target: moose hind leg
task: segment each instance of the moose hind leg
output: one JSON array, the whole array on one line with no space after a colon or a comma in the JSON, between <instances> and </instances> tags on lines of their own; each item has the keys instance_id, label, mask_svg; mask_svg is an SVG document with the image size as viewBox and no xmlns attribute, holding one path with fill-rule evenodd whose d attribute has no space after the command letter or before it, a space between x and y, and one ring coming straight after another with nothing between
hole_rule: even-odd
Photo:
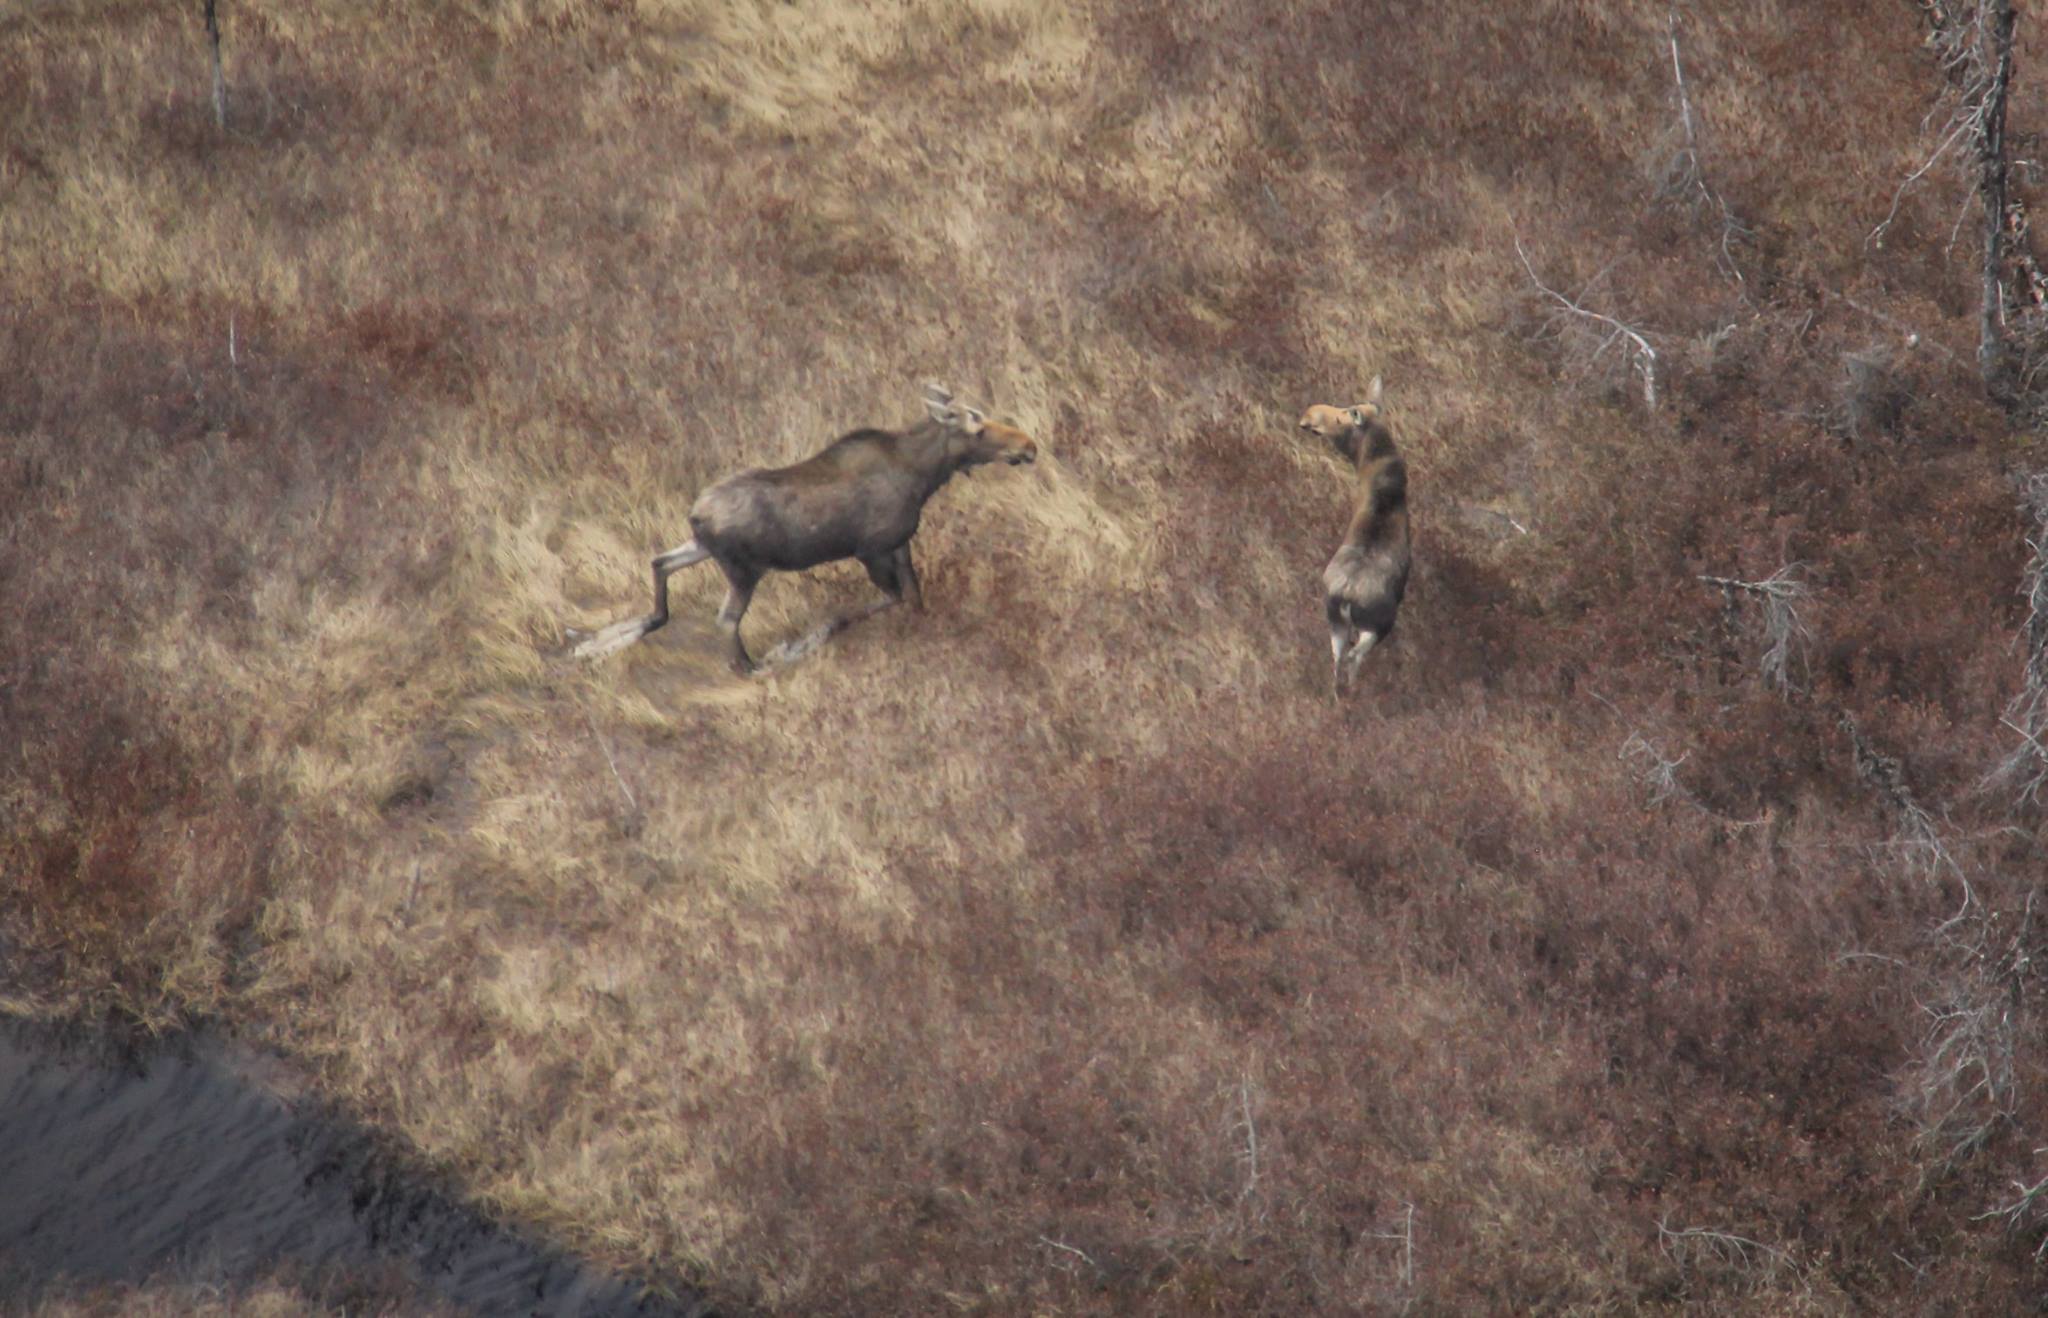
<instances>
[{"instance_id":1,"label":"moose hind leg","mask_svg":"<svg viewBox=\"0 0 2048 1318\"><path fill-rule=\"evenodd\" d=\"M657 569L666 572L693 565L711 557L710 551L703 547L693 538L680 546L656 557L654 563Z\"/></svg>"},{"instance_id":2,"label":"moose hind leg","mask_svg":"<svg viewBox=\"0 0 2048 1318\"><path fill-rule=\"evenodd\" d=\"M702 548L694 538L675 549L657 556L652 561L655 602L654 610L643 621L643 635L665 626L670 617L668 583L668 576L681 568L701 562L710 557L709 551Z\"/></svg>"},{"instance_id":3,"label":"moose hind leg","mask_svg":"<svg viewBox=\"0 0 2048 1318\"><path fill-rule=\"evenodd\" d=\"M1367 630L1360 633L1358 640L1346 659L1345 664L1347 678L1354 680L1363 662L1380 638L1375 632Z\"/></svg>"},{"instance_id":4,"label":"moose hind leg","mask_svg":"<svg viewBox=\"0 0 2048 1318\"><path fill-rule=\"evenodd\" d=\"M1329 624L1332 656L1332 698L1341 697L1343 676L1343 663L1346 651L1352 640L1354 633L1348 622L1333 618Z\"/></svg>"},{"instance_id":5,"label":"moose hind leg","mask_svg":"<svg viewBox=\"0 0 2048 1318\"><path fill-rule=\"evenodd\" d=\"M746 574L726 568L729 586L728 593L718 615L719 626L727 633L730 664L742 677L755 671L756 665L745 649L740 632L741 622L749 606L752 594L758 582L758 574Z\"/></svg>"}]
</instances>

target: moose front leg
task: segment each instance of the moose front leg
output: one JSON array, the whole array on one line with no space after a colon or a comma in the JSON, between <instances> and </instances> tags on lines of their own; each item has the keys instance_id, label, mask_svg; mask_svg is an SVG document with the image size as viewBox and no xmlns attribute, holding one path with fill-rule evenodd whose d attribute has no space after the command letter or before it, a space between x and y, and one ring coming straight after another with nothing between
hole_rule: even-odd
<instances>
[{"instance_id":1,"label":"moose front leg","mask_svg":"<svg viewBox=\"0 0 2048 1318\"><path fill-rule=\"evenodd\" d=\"M898 568L898 561L894 550L879 556L861 560L872 582L889 597L889 603L900 603L904 596L904 587Z\"/></svg>"},{"instance_id":2,"label":"moose front leg","mask_svg":"<svg viewBox=\"0 0 2048 1318\"><path fill-rule=\"evenodd\" d=\"M921 585L912 561L910 542L907 541L894 552L894 563L901 596L913 609L921 611L923 607Z\"/></svg>"}]
</instances>

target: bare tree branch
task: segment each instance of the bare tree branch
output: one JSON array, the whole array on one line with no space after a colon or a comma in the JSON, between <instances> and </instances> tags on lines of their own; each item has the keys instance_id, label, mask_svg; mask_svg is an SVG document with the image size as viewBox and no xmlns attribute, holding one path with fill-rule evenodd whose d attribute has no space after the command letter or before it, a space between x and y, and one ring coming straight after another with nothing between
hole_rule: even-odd
<instances>
[{"instance_id":1,"label":"bare tree branch","mask_svg":"<svg viewBox=\"0 0 2048 1318\"><path fill-rule=\"evenodd\" d=\"M2027 616L2019 636L2027 651L2021 689L2009 704L2000 722L2020 737L2020 744L1986 776L1986 787L2008 787L2014 792L2014 806L2038 804L2048 790L2048 468L2028 475L2022 484L2021 509L2032 524L2025 541L2032 555L2022 571L2019 592L2027 602Z\"/></svg>"},{"instance_id":2,"label":"bare tree branch","mask_svg":"<svg viewBox=\"0 0 2048 1318\"><path fill-rule=\"evenodd\" d=\"M1738 592L1762 601L1764 609L1764 628L1769 645L1760 659L1759 670L1766 684L1784 693L1797 689L1790 675L1794 659L1802 659L1812 635L1799 615L1798 605L1812 594L1803 577L1804 565L1793 561L1760 582L1706 575L1697 579L1722 589L1732 606Z\"/></svg>"},{"instance_id":3,"label":"bare tree branch","mask_svg":"<svg viewBox=\"0 0 2048 1318\"><path fill-rule=\"evenodd\" d=\"M1658 1222L1659 1246L1682 1271L1708 1270L1744 1278L1754 1287L1768 1284L1784 1272L1794 1270L1794 1260L1788 1251L1735 1233L1701 1227L1671 1228L1667 1218Z\"/></svg>"},{"instance_id":4,"label":"bare tree branch","mask_svg":"<svg viewBox=\"0 0 2048 1318\"><path fill-rule=\"evenodd\" d=\"M1414 1283L1414 1226L1415 1210L1412 1203L1404 1204L1405 1212L1400 1230L1367 1232L1363 1234L1370 1238L1400 1242L1402 1246L1402 1261L1398 1275L1398 1284L1403 1289L1412 1290Z\"/></svg>"},{"instance_id":5,"label":"bare tree branch","mask_svg":"<svg viewBox=\"0 0 2048 1318\"><path fill-rule=\"evenodd\" d=\"M1991 399L2010 409L2023 398L2008 312L2009 227L2017 243L2024 224L2014 225L2006 134L2007 102L2013 70L2014 0L1922 0L1933 26L1928 41L1951 88L1942 103L1948 107L1938 146L1897 188L1886 218L1873 229L1866 243L1880 247L1907 190L1966 142L1975 164L1975 178L1968 194L1979 202L1983 225L1978 366L1982 386ZM2035 281L2030 262L2023 262L2030 289Z\"/></svg>"},{"instance_id":6,"label":"bare tree branch","mask_svg":"<svg viewBox=\"0 0 2048 1318\"><path fill-rule=\"evenodd\" d=\"M2008 169L2005 140L2006 106L2012 66L2012 41L2015 16L2011 0L1983 0L1978 9L1980 26L1988 22L1991 50L1979 56L1991 62L1989 83L1978 102L1976 138L1980 193L1984 218L1979 363L1987 393L1998 401L2010 401L2012 366L2005 330L2004 244L2007 215Z\"/></svg>"},{"instance_id":7,"label":"bare tree branch","mask_svg":"<svg viewBox=\"0 0 2048 1318\"><path fill-rule=\"evenodd\" d=\"M2007 1232L2018 1232L2027 1218L2034 1217L2036 1204L2043 1194L2048 1192L2048 1176L2030 1186L2016 1180L2011 1183L2019 1195L2013 1202L1997 1206L1973 1219L1979 1221L1996 1218L2003 1219ZM2038 1260L2048 1253L2048 1232L2044 1232L2034 1251L2034 1257ZM2036 1156L2048 1150L2035 1149Z\"/></svg>"},{"instance_id":8,"label":"bare tree branch","mask_svg":"<svg viewBox=\"0 0 2048 1318\"><path fill-rule=\"evenodd\" d=\"M1241 1156L1246 1165L1246 1179L1239 1196L1240 1205L1257 1190L1260 1172L1258 1134L1251 1107L1248 1076L1242 1076L1239 1091L1241 1121L1246 1143L1246 1150Z\"/></svg>"},{"instance_id":9,"label":"bare tree branch","mask_svg":"<svg viewBox=\"0 0 2048 1318\"><path fill-rule=\"evenodd\" d=\"M1515 250L1536 289L1554 303L1553 327L1560 319L1598 327L1592 332L1600 339L1589 355L1596 363L1618 344L1630 372L1641 376L1645 404L1654 409L1657 401L1656 352L1646 335L1612 316L1591 310L1546 284L1537 274L1517 234L1514 240Z\"/></svg>"},{"instance_id":10,"label":"bare tree branch","mask_svg":"<svg viewBox=\"0 0 2048 1318\"><path fill-rule=\"evenodd\" d=\"M1725 199L1706 180L1698 129L1686 81L1679 43L1676 10L1668 14L1668 44L1678 105L1681 140L1667 166L1660 196L1691 209L1696 217L1710 216L1719 224L1716 265L1739 289L1747 302L1746 281L1734 256L1734 245L1753 236L1751 230L1741 223Z\"/></svg>"},{"instance_id":11,"label":"bare tree branch","mask_svg":"<svg viewBox=\"0 0 2048 1318\"><path fill-rule=\"evenodd\" d=\"M204 23L211 50L212 99L217 128L225 132L227 107L227 94L223 71L217 10L217 0L204 0Z\"/></svg>"},{"instance_id":12,"label":"bare tree branch","mask_svg":"<svg viewBox=\"0 0 2048 1318\"><path fill-rule=\"evenodd\" d=\"M1882 247L1885 235L1896 218L1899 207L1905 194L1913 184L1923 177L1951 151L1974 124L1969 118L1958 118L1949 133L1930 156L1903 180L1895 192L1887 215L1866 238L1866 246Z\"/></svg>"}]
</instances>

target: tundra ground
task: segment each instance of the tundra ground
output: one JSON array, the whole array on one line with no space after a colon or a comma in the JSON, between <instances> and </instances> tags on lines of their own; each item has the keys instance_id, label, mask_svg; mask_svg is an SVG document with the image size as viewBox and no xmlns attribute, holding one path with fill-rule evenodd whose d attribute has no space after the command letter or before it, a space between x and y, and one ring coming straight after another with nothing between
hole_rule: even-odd
<instances>
[{"instance_id":1,"label":"tundra ground","mask_svg":"<svg viewBox=\"0 0 2048 1318\"><path fill-rule=\"evenodd\" d=\"M786 1313L2005 1310L2041 1289L2030 1212L1979 1220L2036 1181L2048 1118L2030 900L2041 822L1975 785L2013 742L1998 716L2021 680L2025 537L2008 474L2042 464L2039 443L1978 400L1971 263L1948 246L1965 185L1943 166L1906 191L1883 242L1868 235L1935 144L1922 125L1940 87L1915 6L1740 0L1677 20L1698 164L1747 233L1670 184L1683 140L1666 9L1604 0L1448 6L1216 1L223 4L229 126L217 132L197 7L74 0L0 16L0 852L7 1008L46 1018L220 1022L313 1064L326 1091L501 1210L598 1256ZM730 471L793 461L849 427L909 423L931 378L1037 438L1039 464L952 483L916 541L928 610L883 613L761 681L724 672L709 567L676 576L674 624L602 664L572 662L563 635L645 610L649 556L682 541L693 494ZM1416 566L1398 636L1333 706L1318 581L1348 512L1347 474L1292 426L1309 402L1348 403L1376 373L1409 468ZM873 598L853 564L765 582L746 621L757 653ZM1762 599L1699 578L1759 580L1795 562L1810 589L1780 687L1763 680ZM1530 275L1654 337L1657 405L1602 328L1552 314ZM2024 44L2014 132L2045 122Z\"/></svg>"}]
</instances>

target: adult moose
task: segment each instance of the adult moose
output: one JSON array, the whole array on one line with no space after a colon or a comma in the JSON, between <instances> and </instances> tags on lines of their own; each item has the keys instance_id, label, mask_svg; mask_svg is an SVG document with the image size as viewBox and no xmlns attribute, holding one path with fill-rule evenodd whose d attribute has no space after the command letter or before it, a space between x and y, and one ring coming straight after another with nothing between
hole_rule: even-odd
<instances>
[{"instance_id":1,"label":"adult moose","mask_svg":"<svg viewBox=\"0 0 2048 1318\"><path fill-rule=\"evenodd\" d=\"M1406 500L1406 468L1381 413L1381 379L1374 377L1365 402L1346 409L1320 404L1311 406L1298 423L1303 430L1325 439L1356 470L1356 496L1345 538L1324 570L1325 608L1331 639L1334 696L1341 697L1346 676L1353 676L1374 645L1391 634L1412 566Z\"/></svg>"},{"instance_id":2,"label":"adult moose","mask_svg":"<svg viewBox=\"0 0 2048 1318\"><path fill-rule=\"evenodd\" d=\"M728 593L717 619L728 637L731 665L743 676L756 668L740 637L740 625L759 579L768 571L797 571L836 560L857 559L891 600L922 608L922 595L909 548L925 504L956 472L998 460L1015 465L1035 461L1037 446L1025 432L989 419L935 384L924 393L928 419L905 431L862 429L845 434L808 459L784 468L747 470L718 482L700 493L688 516L692 539L653 559L654 611L639 619L613 624L578 644L575 655L593 658L625 647L669 621L667 576L678 569L711 559L728 580Z\"/></svg>"}]
</instances>

